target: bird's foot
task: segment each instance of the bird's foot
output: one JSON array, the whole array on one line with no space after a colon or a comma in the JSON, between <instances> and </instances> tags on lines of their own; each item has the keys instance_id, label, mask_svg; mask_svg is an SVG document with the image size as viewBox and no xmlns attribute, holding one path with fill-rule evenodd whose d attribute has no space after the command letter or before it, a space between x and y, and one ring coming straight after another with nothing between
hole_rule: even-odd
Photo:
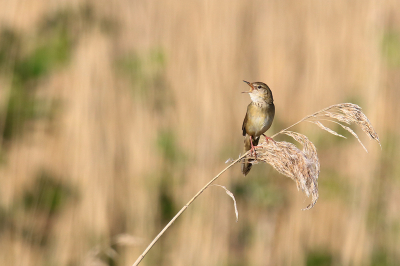
<instances>
[{"instance_id":1,"label":"bird's foot","mask_svg":"<svg viewBox=\"0 0 400 266\"><path fill-rule=\"evenodd\" d=\"M270 140L271 141L274 143L276 143L275 140L270 137L269 137L264 134L262 134L265 138L268 144Z\"/></svg>"},{"instance_id":2,"label":"bird's foot","mask_svg":"<svg viewBox=\"0 0 400 266\"><path fill-rule=\"evenodd\" d=\"M258 146L253 146L251 149L251 153L250 154L255 157L255 160L257 160L257 154L255 148Z\"/></svg>"},{"instance_id":3,"label":"bird's foot","mask_svg":"<svg viewBox=\"0 0 400 266\"><path fill-rule=\"evenodd\" d=\"M254 155L255 159L257 159L257 154L255 148L256 147L258 146L253 146L253 142L251 136L250 137L250 141L251 147L250 152L251 150L250 154L253 155Z\"/></svg>"}]
</instances>

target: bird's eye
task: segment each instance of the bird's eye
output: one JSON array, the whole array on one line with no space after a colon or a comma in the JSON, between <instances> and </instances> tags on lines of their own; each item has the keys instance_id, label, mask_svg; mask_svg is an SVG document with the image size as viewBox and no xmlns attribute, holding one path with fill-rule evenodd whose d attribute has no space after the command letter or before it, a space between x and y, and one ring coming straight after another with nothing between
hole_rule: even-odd
<instances>
[{"instance_id":1,"label":"bird's eye","mask_svg":"<svg viewBox=\"0 0 400 266\"><path fill-rule=\"evenodd\" d=\"M260 89L263 87L259 85L257 88Z\"/></svg>"}]
</instances>

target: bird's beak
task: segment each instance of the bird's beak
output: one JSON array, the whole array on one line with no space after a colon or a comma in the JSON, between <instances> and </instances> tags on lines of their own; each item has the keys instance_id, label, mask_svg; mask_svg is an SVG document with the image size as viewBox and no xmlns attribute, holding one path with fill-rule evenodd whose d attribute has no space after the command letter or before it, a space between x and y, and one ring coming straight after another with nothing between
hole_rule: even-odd
<instances>
[{"instance_id":1,"label":"bird's beak","mask_svg":"<svg viewBox=\"0 0 400 266\"><path fill-rule=\"evenodd\" d=\"M249 82L248 81L244 81L246 84L250 86L250 90L249 91L241 92L244 93L252 93L254 89L253 85Z\"/></svg>"}]
</instances>

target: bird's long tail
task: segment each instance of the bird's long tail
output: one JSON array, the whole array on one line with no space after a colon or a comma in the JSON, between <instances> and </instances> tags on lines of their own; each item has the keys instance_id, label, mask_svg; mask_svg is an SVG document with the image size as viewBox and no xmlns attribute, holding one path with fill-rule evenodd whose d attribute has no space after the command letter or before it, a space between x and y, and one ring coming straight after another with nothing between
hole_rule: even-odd
<instances>
[{"instance_id":1,"label":"bird's long tail","mask_svg":"<svg viewBox=\"0 0 400 266\"><path fill-rule=\"evenodd\" d=\"M243 159L242 162L241 169L242 173L246 176L249 172L251 170L252 164L253 159ZM250 136L246 134L246 135L244 138L244 148L243 153L245 153L249 150L251 149L251 141ZM255 137L257 138L252 138L253 146L257 146L259 142L260 137Z\"/></svg>"}]
</instances>

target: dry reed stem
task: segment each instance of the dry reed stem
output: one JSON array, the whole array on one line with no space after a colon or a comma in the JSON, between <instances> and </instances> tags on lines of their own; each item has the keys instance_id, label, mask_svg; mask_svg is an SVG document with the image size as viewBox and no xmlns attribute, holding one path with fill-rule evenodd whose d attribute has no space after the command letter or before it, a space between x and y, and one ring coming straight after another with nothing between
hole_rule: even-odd
<instances>
[{"instance_id":1,"label":"dry reed stem","mask_svg":"<svg viewBox=\"0 0 400 266\"><path fill-rule=\"evenodd\" d=\"M296 182L297 188L302 190L308 197L311 195L312 201L304 210L311 209L316 203L318 199L318 179L320 171L320 165L315 145L304 135L299 133L287 130L304 121L310 122L315 124L320 128L334 135L345 138L344 136L325 126L318 120L332 122L337 124L352 134L359 142L366 151L366 149L357 135L351 128L342 124L355 124L361 127L362 131L368 135L370 139L377 141L381 146L378 136L367 117L362 112L360 106L350 103L343 103L330 106L304 118L296 123L284 129L272 136L273 138L280 134L284 134L291 137L303 146L301 150L292 143L284 141L265 141L256 147L257 158L247 152L234 161L210 181L186 204L162 230L139 257L133 265L134 266L138 265L147 253L163 234L197 197L215 181L218 177L235 164L241 161L246 156L251 159L253 164L260 162L264 162L269 164L280 173L289 177ZM235 198L228 193L233 199ZM227 191L226 187L222 187Z\"/></svg>"},{"instance_id":2,"label":"dry reed stem","mask_svg":"<svg viewBox=\"0 0 400 266\"><path fill-rule=\"evenodd\" d=\"M148 252L154 245L163 234L174 222L187 208L202 192L206 189L221 175L227 170L231 167L238 162L240 162L249 152L249 151L244 154L234 161L228 166L218 174L201 189L171 220L162 230L154 239L145 250L134 263L133 266L137 266Z\"/></svg>"}]
</instances>

